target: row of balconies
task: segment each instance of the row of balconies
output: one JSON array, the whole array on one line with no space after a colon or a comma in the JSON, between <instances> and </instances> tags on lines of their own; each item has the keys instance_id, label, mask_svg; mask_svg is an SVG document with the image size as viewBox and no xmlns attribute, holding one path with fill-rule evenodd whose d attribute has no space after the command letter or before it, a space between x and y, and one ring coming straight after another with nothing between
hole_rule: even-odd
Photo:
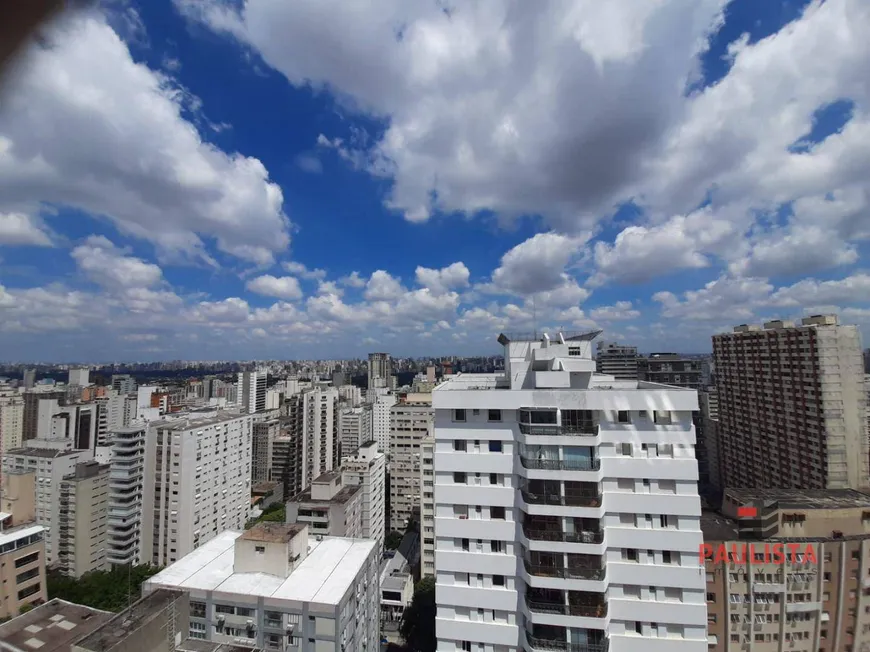
<instances>
[{"instance_id":1,"label":"row of balconies","mask_svg":"<svg viewBox=\"0 0 870 652\"><path fill-rule=\"evenodd\" d=\"M586 458L561 460L557 459L538 459L520 455L520 459L521 463L524 468L535 470L555 470L578 471L596 471L600 469L600 459L584 459Z\"/></svg>"}]
</instances>

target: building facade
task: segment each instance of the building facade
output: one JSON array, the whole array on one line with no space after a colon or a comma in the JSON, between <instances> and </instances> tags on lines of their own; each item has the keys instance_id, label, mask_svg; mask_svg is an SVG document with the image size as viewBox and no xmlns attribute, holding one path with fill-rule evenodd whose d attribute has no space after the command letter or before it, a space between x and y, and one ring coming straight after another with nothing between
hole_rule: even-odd
<instances>
[{"instance_id":1,"label":"building facade","mask_svg":"<svg viewBox=\"0 0 870 652\"><path fill-rule=\"evenodd\" d=\"M368 357L368 389L372 389L378 387L389 387L389 380L392 375L392 366L390 353L370 353Z\"/></svg>"},{"instance_id":2,"label":"building facade","mask_svg":"<svg viewBox=\"0 0 870 652\"><path fill-rule=\"evenodd\" d=\"M618 379L632 380L638 378L638 352L637 347L621 345L614 343L598 342L596 356L596 368L598 373L612 376Z\"/></svg>"},{"instance_id":3,"label":"building facade","mask_svg":"<svg viewBox=\"0 0 870 652\"><path fill-rule=\"evenodd\" d=\"M272 481L273 456L275 439L281 435L281 422L277 419L269 419L269 420L253 423L252 430L252 468L251 473L253 485L265 482Z\"/></svg>"},{"instance_id":4,"label":"building facade","mask_svg":"<svg viewBox=\"0 0 870 652\"><path fill-rule=\"evenodd\" d=\"M433 393L435 413L435 561L438 650L583 650L587 652L701 652L707 650L705 583L697 551L702 541L692 412L698 408L696 392L596 374L590 343L599 332L554 338L516 335L498 338L505 349L505 374L460 374L438 386Z\"/></svg>"},{"instance_id":5,"label":"building facade","mask_svg":"<svg viewBox=\"0 0 870 652\"><path fill-rule=\"evenodd\" d=\"M5 530L0 524L0 599L0 620L17 616L25 605L39 605L47 599L45 546L44 539L45 529L38 525L25 525Z\"/></svg>"},{"instance_id":6,"label":"building facade","mask_svg":"<svg viewBox=\"0 0 870 652\"><path fill-rule=\"evenodd\" d=\"M421 562L421 577L433 576L435 572L435 510L434 487L434 465L435 443L434 436L428 436L421 441L421 479L420 540Z\"/></svg>"},{"instance_id":7,"label":"building facade","mask_svg":"<svg viewBox=\"0 0 870 652\"><path fill-rule=\"evenodd\" d=\"M309 538L307 525L259 524L243 533L226 531L145 582L142 592L146 594L161 588L187 591L190 596L190 637L230 645L249 645L258 649L310 652L371 652L379 648L378 605L378 558L375 542L341 538L326 538L319 542Z\"/></svg>"},{"instance_id":8,"label":"building facade","mask_svg":"<svg viewBox=\"0 0 870 652\"><path fill-rule=\"evenodd\" d=\"M393 406L391 413L390 440L388 468L390 476L389 488L390 500L389 526L391 531L404 532L411 520L419 521L421 468L420 463L422 441L432 433L433 417L432 394L409 395L407 400Z\"/></svg>"},{"instance_id":9,"label":"building facade","mask_svg":"<svg viewBox=\"0 0 870 652\"><path fill-rule=\"evenodd\" d=\"M238 378L236 400L244 412L251 414L266 409L267 373L264 371L246 371L238 373Z\"/></svg>"},{"instance_id":10,"label":"building facade","mask_svg":"<svg viewBox=\"0 0 870 652\"><path fill-rule=\"evenodd\" d=\"M359 485L362 489L362 538L377 540L379 553L383 551L383 547L386 531L385 511L386 489L386 456L378 451L376 442L368 441L348 457L344 458L342 466L342 480L345 485Z\"/></svg>"},{"instance_id":11,"label":"building facade","mask_svg":"<svg viewBox=\"0 0 870 652\"><path fill-rule=\"evenodd\" d=\"M181 417L173 420L150 422L146 438L143 490L142 531L142 561L161 566L173 563L225 530L241 530L248 519L250 510L252 433L251 416L217 412Z\"/></svg>"},{"instance_id":12,"label":"building facade","mask_svg":"<svg viewBox=\"0 0 870 652\"><path fill-rule=\"evenodd\" d=\"M77 578L91 571L107 569L109 565L107 557L108 540L109 482L110 467L91 460L76 465L74 472L64 477L60 485L59 512L58 561L60 573Z\"/></svg>"},{"instance_id":13,"label":"building facade","mask_svg":"<svg viewBox=\"0 0 870 652\"><path fill-rule=\"evenodd\" d=\"M365 443L373 439L372 409L370 405L356 407L344 407L339 410L339 425L338 429L341 446L341 452L342 458L352 455Z\"/></svg>"},{"instance_id":14,"label":"building facade","mask_svg":"<svg viewBox=\"0 0 870 652\"><path fill-rule=\"evenodd\" d=\"M718 398L718 435L722 487L787 488L817 489L832 488L856 488L868 486L868 441L866 429L866 407L859 331L856 326L841 325L834 314L803 318L800 325L783 321L767 322L763 327L746 325L735 327L734 332L713 336L713 346Z\"/></svg>"},{"instance_id":15,"label":"building facade","mask_svg":"<svg viewBox=\"0 0 870 652\"><path fill-rule=\"evenodd\" d=\"M870 641L870 586L870 495L854 490L727 490L724 495L723 514L704 514L701 524L705 535L706 593L710 650L714 652L861 652ZM753 509L756 513L744 516L737 510Z\"/></svg>"},{"instance_id":16,"label":"building facade","mask_svg":"<svg viewBox=\"0 0 870 652\"><path fill-rule=\"evenodd\" d=\"M111 565L143 564L142 549L143 530L142 530L145 483L145 455L147 427L143 422L119 429L110 434L110 458L109 503L107 526L107 560ZM152 484L148 490L154 490Z\"/></svg>"},{"instance_id":17,"label":"building facade","mask_svg":"<svg viewBox=\"0 0 870 652\"><path fill-rule=\"evenodd\" d=\"M391 412L392 408L396 403L398 399L393 393L382 393L375 395L372 404L372 437L378 444L378 450L386 454L390 454Z\"/></svg>"},{"instance_id":18,"label":"building facade","mask_svg":"<svg viewBox=\"0 0 870 652\"><path fill-rule=\"evenodd\" d=\"M309 488L293 497L286 504L286 523L307 524L310 536L335 536L357 538L363 537L362 522L363 493L361 485L344 485L341 472L327 472L316 478Z\"/></svg>"},{"instance_id":19,"label":"building facade","mask_svg":"<svg viewBox=\"0 0 870 652\"><path fill-rule=\"evenodd\" d=\"M638 379L648 382L688 388L698 390L702 385L702 367L703 360L699 358L692 358L674 353L652 353L647 356L638 359Z\"/></svg>"},{"instance_id":20,"label":"building facade","mask_svg":"<svg viewBox=\"0 0 870 652\"><path fill-rule=\"evenodd\" d=\"M23 396L16 389L6 385L0 384L0 451L6 451L23 446L24 422L24 411L25 405Z\"/></svg>"}]
</instances>

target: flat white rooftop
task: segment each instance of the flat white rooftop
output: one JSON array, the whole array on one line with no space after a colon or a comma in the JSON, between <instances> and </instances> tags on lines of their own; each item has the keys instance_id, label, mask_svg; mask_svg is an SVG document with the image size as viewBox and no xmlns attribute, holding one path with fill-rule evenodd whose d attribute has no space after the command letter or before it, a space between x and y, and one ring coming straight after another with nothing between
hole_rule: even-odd
<instances>
[{"instance_id":1,"label":"flat white rooftop","mask_svg":"<svg viewBox=\"0 0 870 652\"><path fill-rule=\"evenodd\" d=\"M225 531L196 550L168 567L146 582L147 590L163 587L203 592L210 591L337 606L378 544L374 541L344 538L325 538L310 550L309 554L287 578L263 573L233 573L234 545L241 532Z\"/></svg>"}]
</instances>

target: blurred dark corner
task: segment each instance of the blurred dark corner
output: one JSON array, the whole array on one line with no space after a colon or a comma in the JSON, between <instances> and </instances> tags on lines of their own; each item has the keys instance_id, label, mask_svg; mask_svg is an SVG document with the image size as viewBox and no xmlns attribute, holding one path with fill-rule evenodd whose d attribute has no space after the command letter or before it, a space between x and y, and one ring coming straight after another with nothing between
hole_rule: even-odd
<instances>
[{"instance_id":1,"label":"blurred dark corner","mask_svg":"<svg viewBox=\"0 0 870 652\"><path fill-rule=\"evenodd\" d=\"M16 55L38 32L39 28L66 7L79 4L66 2L62 0L0 0L0 79L6 74Z\"/></svg>"}]
</instances>

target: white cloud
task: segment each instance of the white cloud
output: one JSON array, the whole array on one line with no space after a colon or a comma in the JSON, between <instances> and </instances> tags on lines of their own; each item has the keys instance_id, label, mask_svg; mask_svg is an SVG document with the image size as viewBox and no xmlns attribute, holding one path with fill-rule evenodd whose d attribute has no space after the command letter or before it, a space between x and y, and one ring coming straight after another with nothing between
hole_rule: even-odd
<instances>
[{"instance_id":1,"label":"white cloud","mask_svg":"<svg viewBox=\"0 0 870 652\"><path fill-rule=\"evenodd\" d=\"M399 280L383 270L377 270L371 276L367 283L364 295L367 300L374 301L389 301L398 299L405 291Z\"/></svg>"},{"instance_id":2,"label":"white cloud","mask_svg":"<svg viewBox=\"0 0 870 652\"><path fill-rule=\"evenodd\" d=\"M308 280L322 280L326 277L327 273L324 269L310 269L305 265L296 261L288 261L282 263L282 267L287 271L296 276Z\"/></svg>"},{"instance_id":3,"label":"white cloud","mask_svg":"<svg viewBox=\"0 0 870 652\"><path fill-rule=\"evenodd\" d=\"M92 280L100 285L107 287L140 288L149 288L161 282L163 275L159 266L129 255L103 236L91 236L72 250L71 255L81 270Z\"/></svg>"},{"instance_id":4,"label":"white cloud","mask_svg":"<svg viewBox=\"0 0 870 652\"><path fill-rule=\"evenodd\" d=\"M416 270L416 279L418 284L436 294L442 294L452 289L463 288L469 285L470 272L463 262L457 262L441 269L432 269L418 266Z\"/></svg>"},{"instance_id":5,"label":"white cloud","mask_svg":"<svg viewBox=\"0 0 870 652\"><path fill-rule=\"evenodd\" d=\"M133 61L127 46L96 11L87 11L68 15L45 35L46 46L32 46L21 61L21 68L5 87L0 119L0 213L36 213L42 203L70 207L111 219L122 232L156 243L168 257L197 257L210 261L200 235L211 237L222 252L258 263L268 263L289 245L288 221L283 212L282 190L270 180L260 160L235 153L226 153L203 141L195 127L181 116L192 97L169 77Z\"/></svg>"},{"instance_id":6,"label":"white cloud","mask_svg":"<svg viewBox=\"0 0 870 652\"><path fill-rule=\"evenodd\" d=\"M366 280L360 276L360 275L357 271L353 271L351 274L340 279L338 282L348 287L354 288L358 289L366 286Z\"/></svg>"},{"instance_id":7,"label":"white cloud","mask_svg":"<svg viewBox=\"0 0 870 652\"><path fill-rule=\"evenodd\" d=\"M247 281L246 287L248 290L262 295L267 296L290 300L297 300L302 298L303 294L298 280L294 277L287 276L283 277L277 277L270 275L264 275Z\"/></svg>"},{"instance_id":8,"label":"white cloud","mask_svg":"<svg viewBox=\"0 0 870 652\"><path fill-rule=\"evenodd\" d=\"M536 293L552 291L571 281L565 271L568 265L577 255L586 241L586 237L572 237L555 233L540 233L514 247L502 257L500 265L492 274L492 283L493 289L521 296L528 296Z\"/></svg>"},{"instance_id":9,"label":"white cloud","mask_svg":"<svg viewBox=\"0 0 870 652\"><path fill-rule=\"evenodd\" d=\"M594 320L607 321L620 321L636 319L641 315L640 311L633 308L631 301L619 301L614 304L607 306L602 306L592 309L590 315Z\"/></svg>"},{"instance_id":10,"label":"white cloud","mask_svg":"<svg viewBox=\"0 0 870 652\"><path fill-rule=\"evenodd\" d=\"M13 246L51 246L52 242L44 227L31 216L21 213L0 213L0 245Z\"/></svg>"}]
</instances>

